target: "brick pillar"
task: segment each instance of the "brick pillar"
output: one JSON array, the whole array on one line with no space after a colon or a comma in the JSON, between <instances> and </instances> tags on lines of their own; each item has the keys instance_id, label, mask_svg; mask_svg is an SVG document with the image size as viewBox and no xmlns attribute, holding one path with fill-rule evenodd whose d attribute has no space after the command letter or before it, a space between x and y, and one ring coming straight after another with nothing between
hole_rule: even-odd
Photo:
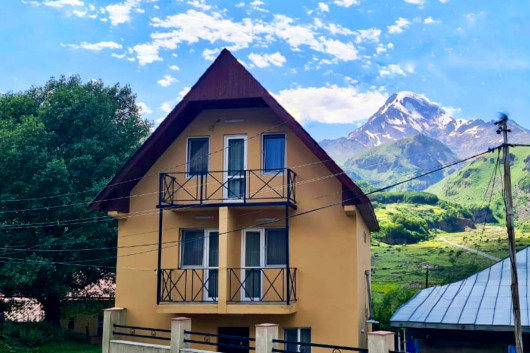
<instances>
[{"instance_id":1,"label":"brick pillar","mask_svg":"<svg viewBox=\"0 0 530 353\"><path fill-rule=\"evenodd\" d=\"M121 308L115 307L113 308L105 309L104 312L103 337L102 338L102 353L110 353L110 341L115 339L113 332L115 324L122 325L126 325L126 308Z\"/></svg>"},{"instance_id":2,"label":"brick pillar","mask_svg":"<svg viewBox=\"0 0 530 353\"><path fill-rule=\"evenodd\" d=\"M278 339L278 335L279 327L277 324L270 324L267 323L256 325L256 330L255 353L273 353L272 350L273 348L277 348L277 343L273 343L273 339Z\"/></svg>"},{"instance_id":3,"label":"brick pillar","mask_svg":"<svg viewBox=\"0 0 530 353\"><path fill-rule=\"evenodd\" d=\"M190 344L188 342L184 342L184 339L190 339L190 334L186 334L185 331L191 331L191 319L184 317L171 318L171 339L170 343L171 349L171 353L179 353L182 348L190 348Z\"/></svg>"},{"instance_id":4,"label":"brick pillar","mask_svg":"<svg viewBox=\"0 0 530 353\"><path fill-rule=\"evenodd\" d=\"M394 342L394 333L387 331L376 331L368 333L368 353L389 353L389 351L395 349Z\"/></svg>"}]
</instances>

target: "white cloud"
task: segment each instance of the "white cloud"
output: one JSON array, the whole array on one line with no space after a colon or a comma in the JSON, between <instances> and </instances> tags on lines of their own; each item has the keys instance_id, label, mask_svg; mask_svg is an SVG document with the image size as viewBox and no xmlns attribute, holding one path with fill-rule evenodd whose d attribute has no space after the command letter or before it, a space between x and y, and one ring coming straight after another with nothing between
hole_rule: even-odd
<instances>
[{"instance_id":1,"label":"white cloud","mask_svg":"<svg viewBox=\"0 0 530 353\"><path fill-rule=\"evenodd\" d=\"M241 3L237 3L235 6L235 7L240 8L245 6L245 3L244 2L239 2Z\"/></svg>"},{"instance_id":2,"label":"white cloud","mask_svg":"<svg viewBox=\"0 0 530 353\"><path fill-rule=\"evenodd\" d=\"M382 77L391 77L402 76L406 76L406 74L400 66L395 64L389 64L391 65L381 67L379 71L379 76Z\"/></svg>"},{"instance_id":3,"label":"white cloud","mask_svg":"<svg viewBox=\"0 0 530 353\"><path fill-rule=\"evenodd\" d=\"M104 8L108 12L111 23L114 26L128 22L131 20L131 13L133 9L137 9L140 3L140 0L126 0L125 2L109 5Z\"/></svg>"},{"instance_id":4,"label":"white cloud","mask_svg":"<svg viewBox=\"0 0 530 353\"><path fill-rule=\"evenodd\" d=\"M85 11L73 10L72 12L75 16L80 17L84 17L87 13L87 11Z\"/></svg>"},{"instance_id":5,"label":"white cloud","mask_svg":"<svg viewBox=\"0 0 530 353\"><path fill-rule=\"evenodd\" d=\"M203 10L207 11L207 10L211 9L212 6L206 4L204 0L191 0L187 2L190 5L200 9Z\"/></svg>"},{"instance_id":6,"label":"white cloud","mask_svg":"<svg viewBox=\"0 0 530 353\"><path fill-rule=\"evenodd\" d=\"M439 19L436 20L429 16L430 17L425 18L423 22L425 23L423 24L440 24L442 21Z\"/></svg>"},{"instance_id":7,"label":"white cloud","mask_svg":"<svg viewBox=\"0 0 530 353\"><path fill-rule=\"evenodd\" d=\"M478 19L484 15L484 12L481 12L477 13L469 13L464 15L465 18L469 24L470 25L474 25Z\"/></svg>"},{"instance_id":8,"label":"white cloud","mask_svg":"<svg viewBox=\"0 0 530 353\"><path fill-rule=\"evenodd\" d=\"M338 6L345 7L347 8L353 5L358 5L360 4L360 0L335 0L334 3L335 4Z\"/></svg>"},{"instance_id":9,"label":"white cloud","mask_svg":"<svg viewBox=\"0 0 530 353\"><path fill-rule=\"evenodd\" d=\"M388 33L393 34L395 34L402 33L404 29L408 28L410 24L410 21L404 18L400 17L396 20L395 25L387 26L388 32Z\"/></svg>"},{"instance_id":10,"label":"white cloud","mask_svg":"<svg viewBox=\"0 0 530 353\"><path fill-rule=\"evenodd\" d=\"M163 87L167 87L176 82L178 80L170 75L164 75L162 79L158 80L157 83Z\"/></svg>"},{"instance_id":11,"label":"white cloud","mask_svg":"<svg viewBox=\"0 0 530 353\"><path fill-rule=\"evenodd\" d=\"M357 59L357 50L352 43L329 38L317 32L315 26L311 24L300 25L294 23L294 19L283 15L275 15L270 23L259 19L244 18L239 23L225 17L224 13L217 12L209 13L200 12L192 9L184 13L168 16L163 19L156 17L152 18L151 25L163 31L151 33L152 42L139 44L134 47L140 66L157 61L161 61L160 50L175 50L181 43L194 44L200 41L207 41L211 44L220 42L229 49L234 51L249 47L253 44L262 47L266 46L275 41L281 40L286 42L293 51L299 51L301 46L306 46L315 51L331 55L334 61L348 61ZM203 55L208 61L212 59L212 51L203 51Z\"/></svg>"},{"instance_id":12,"label":"white cloud","mask_svg":"<svg viewBox=\"0 0 530 353\"><path fill-rule=\"evenodd\" d=\"M170 69L175 71L179 71L181 69L176 65L172 65L168 66L169 68Z\"/></svg>"},{"instance_id":13,"label":"white cloud","mask_svg":"<svg viewBox=\"0 0 530 353\"><path fill-rule=\"evenodd\" d=\"M325 12L329 12L329 7L326 3L320 2L319 1L318 6L320 10L320 11Z\"/></svg>"},{"instance_id":14,"label":"white cloud","mask_svg":"<svg viewBox=\"0 0 530 353\"><path fill-rule=\"evenodd\" d=\"M323 87L310 87L289 89L280 91L275 97L299 122L316 121L324 123L352 123L359 120L365 119L372 115L386 100L386 96L378 91L358 92L356 88L352 87L341 87L334 85Z\"/></svg>"},{"instance_id":15,"label":"white cloud","mask_svg":"<svg viewBox=\"0 0 530 353\"><path fill-rule=\"evenodd\" d=\"M358 59L358 53L355 47L350 43L343 43L338 40L330 39L323 39L323 43L325 47L325 52L331 55L340 60L345 61L350 61Z\"/></svg>"},{"instance_id":16,"label":"white cloud","mask_svg":"<svg viewBox=\"0 0 530 353\"><path fill-rule=\"evenodd\" d=\"M419 7L423 7L424 3L425 5L425 0L404 0L405 2L409 4L418 5Z\"/></svg>"},{"instance_id":17,"label":"white cloud","mask_svg":"<svg viewBox=\"0 0 530 353\"><path fill-rule=\"evenodd\" d=\"M166 101L161 104L160 109L161 110L167 114L173 109L173 102L171 101Z\"/></svg>"},{"instance_id":18,"label":"white cloud","mask_svg":"<svg viewBox=\"0 0 530 353\"><path fill-rule=\"evenodd\" d=\"M219 53L220 53L220 49L205 49L202 54L203 58L209 61L214 61Z\"/></svg>"},{"instance_id":19,"label":"white cloud","mask_svg":"<svg viewBox=\"0 0 530 353\"><path fill-rule=\"evenodd\" d=\"M264 68L270 66L271 64L275 66L282 66L286 61L286 59L281 53L278 52L271 54L258 55L260 54L251 53L248 57L256 66L260 68Z\"/></svg>"},{"instance_id":20,"label":"white cloud","mask_svg":"<svg viewBox=\"0 0 530 353\"><path fill-rule=\"evenodd\" d=\"M150 44L140 44L133 47L134 51L135 51L140 65L143 65L157 61L162 61L162 58L158 54L158 46Z\"/></svg>"},{"instance_id":21,"label":"white cloud","mask_svg":"<svg viewBox=\"0 0 530 353\"><path fill-rule=\"evenodd\" d=\"M112 41L103 41L96 43L89 43L84 41L79 44L62 44L61 42L61 46L66 47L68 47L74 49L83 49L93 51L100 51L104 49L122 49L122 45Z\"/></svg>"},{"instance_id":22,"label":"white cloud","mask_svg":"<svg viewBox=\"0 0 530 353\"><path fill-rule=\"evenodd\" d=\"M444 4L449 2L449 0L439 0L439 2Z\"/></svg>"},{"instance_id":23,"label":"white cloud","mask_svg":"<svg viewBox=\"0 0 530 353\"><path fill-rule=\"evenodd\" d=\"M260 6L265 4L263 1L259 0L255 0L251 2L250 1L249 5L252 9L257 11L264 12L270 12Z\"/></svg>"},{"instance_id":24,"label":"white cloud","mask_svg":"<svg viewBox=\"0 0 530 353\"><path fill-rule=\"evenodd\" d=\"M371 28L369 29L363 30L359 30L357 31L357 35L355 41L357 44L370 41L373 42L377 43L379 42L379 38L381 34L381 30L376 28Z\"/></svg>"},{"instance_id":25,"label":"white cloud","mask_svg":"<svg viewBox=\"0 0 530 353\"><path fill-rule=\"evenodd\" d=\"M125 54L120 54L112 53L111 56L116 58L121 59L125 58L126 54L124 53Z\"/></svg>"},{"instance_id":26,"label":"white cloud","mask_svg":"<svg viewBox=\"0 0 530 353\"><path fill-rule=\"evenodd\" d=\"M149 115L153 113L153 110L147 106L147 104L143 102L138 102L137 105L139 108L141 113L144 114Z\"/></svg>"},{"instance_id":27,"label":"white cloud","mask_svg":"<svg viewBox=\"0 0 530 353\"><path fill-rule=\"evenodd\" d=\"M65 6L84 6L83 2L79 0L49 0L41 3L41 4L45 6L52 7L61 8Z\"/></svg>"}]
</instances>

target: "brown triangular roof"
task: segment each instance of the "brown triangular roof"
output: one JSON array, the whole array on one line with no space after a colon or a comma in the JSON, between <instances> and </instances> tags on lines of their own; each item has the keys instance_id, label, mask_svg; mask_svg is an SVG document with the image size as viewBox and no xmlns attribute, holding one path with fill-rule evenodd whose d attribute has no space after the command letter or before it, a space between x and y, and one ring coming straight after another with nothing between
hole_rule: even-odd
<instances>
[{"instance_id":1,"label":"brown triangular roof","mask_svg":"<svg viewBox=\"0 0 530 353\"><path fill-rule=\"evenodd\" d=\"M355 204L368 227L374 232L380 229L370 200L303 128L241 64L226 48L221 53L196 83L140 148L128 161L120 171L96 197L90 204L91 209L96 210L129 212L129 202L128 195L137 182L144 176L159 157L198 114L202 109L223 108L254 107L269 107L306 145L338 179L343 184L343 196L344 204Z\"/></svg>"}]
</instances>

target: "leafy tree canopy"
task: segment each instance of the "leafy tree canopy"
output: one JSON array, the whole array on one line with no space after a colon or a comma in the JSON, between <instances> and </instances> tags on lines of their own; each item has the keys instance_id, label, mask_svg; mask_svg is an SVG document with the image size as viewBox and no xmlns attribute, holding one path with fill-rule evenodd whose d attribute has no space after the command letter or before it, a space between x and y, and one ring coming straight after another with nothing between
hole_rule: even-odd
<instances>
[{"instance_id":1,"label":"leafy tree canopy","mask_svg":"<svg viewBox=\"0 0 530 353\"><path fill-rule=\"evenodd\" d=\"M114 273L115 250L81 251L55 251L69 249L104 248L116 246L116 222L88 209L87 205L97 193L116 173L150 133L151 124L140 117L134 94L128 86L105 86L102 81L82 82L78 76L51 78L43 87L33 87L24 92L0 95L0 251L0 293L9 296L17 295L36 299L43 305L46 320L58 325L60 317L60 303L70 291L82 288ZM99 218L103 221L63 222L67 220ZM94 266L65 265L61 263L80 263Z\"/></svg>"}]
</instances>

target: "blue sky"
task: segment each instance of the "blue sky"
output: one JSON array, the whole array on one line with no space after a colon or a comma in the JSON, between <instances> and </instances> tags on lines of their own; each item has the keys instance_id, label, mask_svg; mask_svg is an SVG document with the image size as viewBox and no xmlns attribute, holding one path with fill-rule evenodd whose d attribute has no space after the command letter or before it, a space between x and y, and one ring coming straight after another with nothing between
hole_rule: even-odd
<instances>
[{"instance_id":1,"label":"blue sky","mask_svg":"<svg viewBox=\"0 0 530 353\"><path fill-rule=\"evenodd\" d=\"M393 93L404 90L420 93L448 108L456 118L492 120L496 118L497 112L504 111L526 128L530 128L530 10L526 1L458 0L338 0L304 1L255 0L249 1L187 0L10 0L3 2L0 14L0 92L17 91L43 84L52 76L79 74L83 80L101 79L107 84L129 84L137 94L144 116L156 122L160 121L204 71L222 47L227 47L251 72L317 139L343 137L372 114Z\"/></svg>"}]
</instances>

